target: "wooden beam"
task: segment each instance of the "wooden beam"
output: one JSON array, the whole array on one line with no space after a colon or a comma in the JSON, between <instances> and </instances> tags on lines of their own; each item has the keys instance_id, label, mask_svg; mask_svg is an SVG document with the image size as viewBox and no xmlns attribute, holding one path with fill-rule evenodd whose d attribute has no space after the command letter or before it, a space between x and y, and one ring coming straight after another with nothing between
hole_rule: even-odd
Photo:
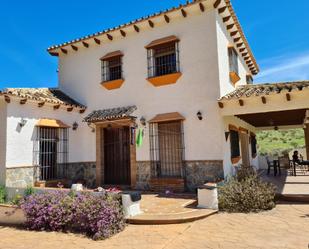
<instances>
[{"instance_id":1,"label":"wooden beam","mask_svg":"<svg viewBox=\"0 0 309 249\"><path fill-rule=\"evenodd\" d=\"M244 101L241 99L239 99L239 104L240 106L244 106Z\"/></svg>"},{"instance_id":2,"label":"wooden beam","mask_svg":"<svg viewBox=\"0 0 309 249\"><path fill-rule=\"evenodd\" d=\"M62 53L67 54L67 50L63 48L61 48Z\"/></svg>"},{"instance_id":3,"label":"wooden beam","mask_svg":"<svg viewBox=\"0 0 309 249\"><path fill-rule=\"evenodd\" d=\"M166 15L164 15L164 18L167 24L168 23L170 22L170 18Z\"/></svg>"},{"instance_id":4,"label":"wooden beam","mask_svg":"<svg viewBox=\"0 0 309 249\"><path fill-rule=\"evenodd\" d=\"M263 96L261 98L263 104L266 104L266 98L267 97Z\"/></svg>"},{"instance_id":5,"label":"wooden beam","mask_svg":"<svg viewBox=\"0 0 309 249\"><path fill-rule=\"evenodd\" d=\"M45 104L45 102L39 102L38 105L39 108L43 107Z\"/></svg>"},{"instance_id":6,"label":"wooden beam","mask_svg":"<svg viewBox=\"0 0 309 249\"><path fill-rule=\"evenodd\" d=\"M27 99L21 99L20 102L21 105L24 105L27 101Z\"/></svg>"},{"instance_id":7,"label":"wooden beam","mask_svg":"<svg viewBox=\"0 0 309 249\"><path fill-rule=\"evenodd\" d=\"M234 24L229 24L231 25L227 25L227 30L233 29L232 28L236 25Z\"/></svg>"},{"instance_id":8,"label":"wooden beam","mask_svg":"<svg viewBox=\"0 0 309 249\"><path fill-rule=\"evenodd\" d=\"M217 0L214 4L214 8L216 8L220 5L221 1L222 0Z\"/></svg>"},{"instance_id":9,"label":"wooden beam","mask_svg":"<svg viewBox=\"0 0 309 249\"><path fill-rule=\"evenodd\" d=\"M53 108L54 110L58 110L60 108L60 104L56 105L54 105Z\"/></svg>"},{"instance_id":10,"label":"wooden beam","mask_svg":"<svg viewBox=\"0 0 309 249\"><path fill-rule=\"evenodd\" d=\"M226 6L218 9L218 13L221 14L224 12L226 12L224 11L228 8Z\"/></svg>"},{"instance_id":11,"label":"wooden beam","mask_svg":"<svg viewBox=\"0 0 309 249\"><path fill-rule=\"evenodd\" d=\"M55 52L50 52L49 51L50 55L55 56L59 56L59 53Z\"/></svg>"},{"instance_id":12,"label":"wooden beam","mask_svg":"<svg viewBox=\"0 0 309 249\"><path fill-rule=\"evenodd\" d=\"M113 40L113 36L109 34L106 34L108 39L112 41Z\"/></svg>"},{"instance_id":13,"label":"wooden beam","mask_svg":"<svg viewBox=\"0 0 309 249\"><path fill-rule=\"evenodd\" d=\"M133 26L136 32L139 32L140 30L138 26L136 25Z\"/></svg>"},{"instance_id":14,"label":"wooden beam","mask_svg":"<svg viewBox=\"0 0 309 249\"><path fill-rule=\"evenodd\" d=\"M73 107L68 107L67 110L68 112L72 112L73 111Z\"/></svg>"},{"instance_id":15,"label":"wooden beam","mask_svg":"<svg viewBox=\"0 0 309 249\"><path fill-rule=\"evenodd\" d=\"M71 45L72 49L76 51L78 50L78 47L74 45Z\"/></svg>"},{"instance_id":16,"label":"wooden beam","mask_svg":"<svg viewBox=\"0 0 309 249\"><path fill-rule=\"evenodd\" d=\"M238 37L234 39L234 42L237 43L241 38L242 37Z\"/></svg>"},{"instance_id":17,"label":"wooden beam","mask_svg":"<svg viewBox=\"0 0 309 249\"><path fill-rule=\"evenodd\" d=\"M227 16L223 18L223 22L228 22L230 20L231 16Z\"/></svg>"},{"instance_id":18,"label":"wooden beam","mask_svg":"<svg viewBox=\"0 0 309 249\"><path fill-rule=\"evenodd\" d=\"M224 108L224 104L222 102L218 102L219 109L220 107L221 109Z\"/></svg>"},{"instance_id":19,"label":"wooden beam","mask_svg":"<svg viewBox=\"0 0 309 249\"><path fill-rule=\"evenodd\" d=\"M288 93L286 93L286 97L287 101L291 101L291 95Z\"/></svg>"},{"instance_id":20,"label":"wooden beam","mask_svg":"<svg viewBox=\"0 0 309 249\"><path fill-rule=\"evenodd\" d=\"M249 68L253 67L254 65L255 64L251 63L247 65Z\"/></svg>"},{"instance_id":21,"label":"wooden beam","mask_svg":"<svg viewBox=\"0 0 309 249\"><path fill-rule=\"evenodd\" d=\"M187 14L185 10L183 9L181 9L181 12L183 17L187 17Z\"/></svg>"},{"instance_id":22,"label":"wooden beam","mask_svg":"<svg viewBox=\"0 0 309 249\"><path fill-rule=\"evenodd\" d=\"M245 51L247 49L245 48L240 48L239 50L241 53Z\"/></svg>"},{"instance_id":23,"label":"wooden beam","mask_svg":"<svg viewBox=\"0 0 309 249\"><path fill-rule=\"evenodd\" d=\"M199 7L202 12L206 11L205 10L205 8L203 4L201 3L199 3Z\"/></svg>"},{"instance_id":24,"label":"wooden beam","mask_svg":"<svg viewBox=\"0 0 309 249\"><path fill-rule=\"evenodd\" d=\"M80 109L79 112L81 114L85 112L87 110L85 109Z\"/></svg>"},{"instance_id":25,"label":"wooden beam","mask_svg":"<svg viewBox=\"0 0 309 249\"><path fill-rule=\"evenodd\" d=\"M242 56L247 56L248 54L248 52L244 52L243 54L242 52Z\"/></svg>"},{"instance_id":26,"label":"wooden beam","mask_svg":"<svg viewBox=\"0 0 309 249\"><path fill-rule=\"evenodd\" d=\"M237 44L236 43L237 48L241 47L245 44L242 42Z\"/></svg>"},{"instance_id":27,"label":"wooden beam","mask_svg":"<svg viewBox=\"0 0 309 249\"><path fill-rule=\"evenodd\" d=\"M126 32L122 30L120 30L121 35L124 37L126 37Z\"/></svg>"},{"instance_id":28,"label":"wooden beam","mask_svg":"<svg viewBox=\"0 0 309 249\"><path fill-rule=\"evenodd\" d=\"M84 47L88 48L89 46L89 44L88 43L83 41L82 43L84 46Z\"/></svg>"},{"instance_id":29,"label":"wooden beam","mask_svg":"<svg viewBox=\"0 0 309 249\"><path fill-rule=\"evenodd\" d=\"M234 31L229 34L233 37L234 36L238 33L238 32L239 31Z\"/></svg>"},{"instance_id":30,"label":"wooden beam","mask_svg":"<svg viewBox=\"0 0 309 249\"><path fill-rule=\"evenodd\" d=\"M99 46L101 42L99 39L95 38L94 39L94 40Z\"/></svg>"},{"instance_id":31,"label":"wooden beam","mask_svg":"<svg viewBox=\"0 0 309 249\"><path fill-rule=\"evenodd\" d=\"M6 103L10 103L10 97L6 95L4 97Z\"/></svg>"},{"instance_id":32,"label":"wooden beam","mask_svg":"<svg viewBox=\"0 0 309 249\"><path fill-rule=\"evenodd\" d=\"M148 20L148 23L151 28L154 28L154 23L150 20Z\"/></svg>"},{"instance_id":33,"label":"wooden beam","mask_svg":"<svg viewBox=\"0 0 309 249\"><path fill-rule=\"evenodd\" d=\"M245 62L246 61L250 59L250 58L251 57L247 56L245 57L244 58Z\"/></svg>"}]
</instances>

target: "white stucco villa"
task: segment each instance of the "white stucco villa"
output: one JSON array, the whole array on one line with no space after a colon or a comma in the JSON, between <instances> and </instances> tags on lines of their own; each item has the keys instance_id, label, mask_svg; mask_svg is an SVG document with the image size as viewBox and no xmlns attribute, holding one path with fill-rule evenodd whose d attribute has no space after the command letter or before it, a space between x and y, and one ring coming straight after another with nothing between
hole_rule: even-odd
<instances>
[{"instance_id":1,"label":"white stucco villa","mask_svg":"<svg viewBox=\"0 0 309 249\"><path fill-rule=\"evenodd\" d=\"M158 190L166 187L181 190L193 190L200 184L233 174L235 165L244 164L258 167L255 134L256 130L268 127L306 127L306 111L309 107L309 82L301 82L258 85L252 85L252 76L258 73L259 69L234 11L229 0L195 0L186 4L104 31L48 48L50 54L59 58L59 85L57 89L5 89L0 94L0 183L10 187L17 187L43 183L47 184L64 179L70 182L81 181L89 187L108 185L126 185L132 188ZM309 133L306 128L308 141Z\"/></svg>"}]
</instances>

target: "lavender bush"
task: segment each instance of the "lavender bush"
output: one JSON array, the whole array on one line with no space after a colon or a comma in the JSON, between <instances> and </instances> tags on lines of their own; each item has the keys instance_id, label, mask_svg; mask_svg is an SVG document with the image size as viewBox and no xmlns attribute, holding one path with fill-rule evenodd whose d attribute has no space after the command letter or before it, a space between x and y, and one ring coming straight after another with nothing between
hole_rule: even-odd
<instances>
[{"instance_id":1,"label":"lavender bush","mask_svg":"<svg viewBox=\"0 0 309 249\"><path fill-rule=\"evenodd\" d=\"M26 216L27 220L25 225L30 229L35 230L64 231L80 232L86 234L96 240L107 238L123 230L125 225L123 212L118 195L114 194L100 194L96 195L89 193L79 193L59 191L36 193L27 197L22 201L21 206Z\"/></svg>"}]
</instances>

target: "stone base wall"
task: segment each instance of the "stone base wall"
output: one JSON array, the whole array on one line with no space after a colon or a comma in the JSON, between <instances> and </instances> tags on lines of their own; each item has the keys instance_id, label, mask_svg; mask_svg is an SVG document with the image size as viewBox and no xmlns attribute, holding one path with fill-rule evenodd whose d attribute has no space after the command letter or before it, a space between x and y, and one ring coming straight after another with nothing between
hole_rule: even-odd
<instances>
[{"instance_id":1,"label":"stone base wall","mask_svg":"<svg viewBox=\"0 0 309 249\"><path fill-rule=\"evenodd\" d=\"M72 183L76 183L78 181L83 182L83 184L89 188L93 188L96 187L96 162L79 162L75 163L69 163L65 165L58 165L57 176L58 179L68 179L68 184L70 187ZM22 167L6 168L6 187L24 188L28 186L33 186L37 179L39 175L35 170L40 168L29 165L28 167Z\"/></svg>"},{"instance_id":2,"label":"stone base wall","mask_svg":"<svg viewBox=\"0 0 309 249\"><path fill-rule=\"evenodd\" d=\"M150 190L151 169L151 162L149 161L137 161L136 164L137 169L136 184L136 189L146 190Z\"/></svg>"},{"instance_id":3,"label":"stone base wall","mask_svg":"<svg viewBox=\"0 0 309 249\"><path fill-rule=\"evenodd\" d=\"M206 182L213 182L222 179L224 179L223 162L222 160L203 160L201 161L186 161L185 164L186 186L187 190L193 192L194 190L195 192L197 187L205 183Z\"/></svg>"},{"instance_id":4,"label":"stone base wall","mask_svg":"<svg viewBox=\"0 0 309 249\"><path fill-rule=\"evenodd\" d=\"M73 163L68 163L65 165L59 165L58 176L58 178L68 179L68 185L70 186L74 183L79 182L83 183L86 187L91 188L95 188L96 186L96 162L77 162Z\"/></svg>"},{"instance_id":5,"label":"stone base wall","mask_svg":"<svg viewBox=\"0 0 309 249\"><path fill-rule=\"evenodd\" d=\"M6 168L6 186L9 187L20 188L24 188L28 186L33 186L35 181L35 167L31 166L27 166L29 167L22 167Z\"/></svg>"},{"instance_id":6,"label":"stone base wall","mask_svg":"<svg viewBox=\"0 0 309 249\"><path fill-rule=\"evenodd\" d=\"M192 192L196 191L196 188L206 182L211 182L216 181L220 179L224 179L223 164L223 160L203 160L199 161L185 161L185 190ZM136 188L143 190L151 190L151 165L150 161L137 161L137 181Z\"/></svg>"}]
</instances>

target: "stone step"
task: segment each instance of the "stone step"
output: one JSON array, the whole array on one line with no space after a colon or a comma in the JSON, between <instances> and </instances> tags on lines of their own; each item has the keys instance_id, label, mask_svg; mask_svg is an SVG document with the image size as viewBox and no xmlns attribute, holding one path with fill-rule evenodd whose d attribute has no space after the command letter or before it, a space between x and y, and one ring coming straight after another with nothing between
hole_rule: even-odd
<instances>
[{"instance_id":1,"label":"stone step","mask_svg":"<svg viewBox=\"0 0 309 249\"><path fill-rule=\"evenodd\" d=\"M169 214L161 214L163 215L155 214L142 214L126 219L127 223L133 224L146 225L156 225L173 224L177 224L191 222L208 217L217 213L219 212L217 210L203 209L194 209L194 210L186 212L177 213Z\"/></svg>"},{"instance_id":2,"label":"stone step","mask_svg":"<svg viewBox=\"0 0 309 249\"><path fill-rule=\"evenodd\" d=\"M152 178L149 183L151 191L162 192L164 192L168 190L174 192L181 193L185 191L185 188L184 179L180 178Z\"/></svg>"}]
</instances>

